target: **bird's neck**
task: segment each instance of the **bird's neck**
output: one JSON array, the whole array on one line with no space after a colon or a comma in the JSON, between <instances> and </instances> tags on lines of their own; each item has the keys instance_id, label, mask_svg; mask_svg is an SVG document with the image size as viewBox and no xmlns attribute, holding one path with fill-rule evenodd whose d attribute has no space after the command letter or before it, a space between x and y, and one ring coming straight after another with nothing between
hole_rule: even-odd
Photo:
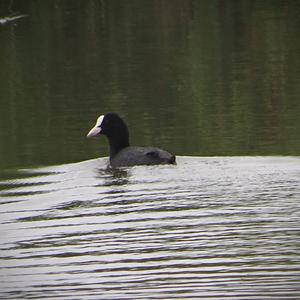
<instances>
[{"instance_id":1,"label":"bird's neck","mask_svg":"<svg viewBox=\"0 0 300 300\"><path fill-rule=\"evenodd\" d=\"M112 157L114 156L123 149L129 146L129 139L128 132L127 134L116 136L112 136L108 137L110 149L110 157Z\"/></svg>"}]
</instances>

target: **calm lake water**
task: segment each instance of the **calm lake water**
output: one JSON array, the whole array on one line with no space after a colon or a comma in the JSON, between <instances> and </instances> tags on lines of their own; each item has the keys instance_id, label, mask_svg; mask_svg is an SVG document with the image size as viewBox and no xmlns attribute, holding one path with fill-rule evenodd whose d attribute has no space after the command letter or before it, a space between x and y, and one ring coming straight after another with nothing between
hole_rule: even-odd
<instances>
[{"instance_id":1,"label":"calm lake water","mask_svg":"<svg viewBox=\"0 0 300 300\"><path fill-rule=\"evenodd\" d=\"M74 1L54 0L1 0L0 5L0 282L0 299L289 299L300 299L300 83L300 1L228 1L134 0L130 1L102 0ZM158 146L177 154L177 166L138 167L113 170L107 168L107 143L105 139L87 140L85 136L99 115L109 111L119 112L128 122L132 144Z\"/></svg>"},{"instance_id":2,"label":"calm lake water","mask_svg":"<svg viewBox=\"0 0 300 300\"><path fill-rule=\"evenodd\" d=\"M179 157L177 166L137 167L113 171L106 168L106 159L98 159L72 164L20 171L23 178L3 182L1 213L1 299L39 299L47 297L51 299L249 299L300 299L300 288L299 231L300 227L299 182L300 169L299 158L277 157L202 158L192 157Z\"/></svg>"}]
</instances>

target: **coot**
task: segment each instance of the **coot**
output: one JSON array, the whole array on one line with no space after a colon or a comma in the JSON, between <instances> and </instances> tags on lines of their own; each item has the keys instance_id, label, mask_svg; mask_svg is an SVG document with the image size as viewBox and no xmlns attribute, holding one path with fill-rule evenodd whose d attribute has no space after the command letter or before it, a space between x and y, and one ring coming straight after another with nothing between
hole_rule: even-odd
<instances>
[{"instance_id":1,"label":"coot","mask_svg":"<svg viewBox=\"0 0 300 300\"><path fill-rule=\"evenodd\" d=\"M154 147L134 147L129 145L129 138L128 127L122 118L117 113L107 113L107 114L99 116L94 127L88 132L87 137L98 137L102 135L106 136L109 142L110 150L110 165L115 168L116 167L143 165L173 164L175 163L175 156L164 150Z\"/></svg>"}]
</instances>

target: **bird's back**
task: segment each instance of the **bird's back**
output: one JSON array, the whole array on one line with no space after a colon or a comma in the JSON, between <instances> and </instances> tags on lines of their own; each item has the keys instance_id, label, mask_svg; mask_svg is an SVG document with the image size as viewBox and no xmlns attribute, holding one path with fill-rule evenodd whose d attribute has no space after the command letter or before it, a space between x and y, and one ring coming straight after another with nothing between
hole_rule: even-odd
<instances>
[{"instance_id":1,"label":"bird's back","mask_svg":"<svg viewBox=\"0 0 300 300\"><path fill-rule=\"evenodd\" d=\"M148 165L169 164L175 164L175 156L164 150L154 147L136 147L130 146L123 149L114 156L110 158L110 163L112 167L118 167L140 165Z\"/></svg>"}]
</instances>

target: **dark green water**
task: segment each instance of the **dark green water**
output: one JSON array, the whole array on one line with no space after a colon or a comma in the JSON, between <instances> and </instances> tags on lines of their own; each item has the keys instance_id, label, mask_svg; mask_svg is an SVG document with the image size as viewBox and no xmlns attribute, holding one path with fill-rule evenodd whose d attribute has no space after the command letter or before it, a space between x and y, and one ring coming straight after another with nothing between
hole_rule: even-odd
<instances>
[{"instance_id":1,"label":"dark green water","mask_svg":"<svg viewBox=\"0 0 300 300\"><path fill-rule=\"evenodd\" d=\"M2 1L0 5L0 17L15 13L29 15L21 19L0 26L0 91L0 168L4 169L71 162L107 155L106 141L86 141L86 133L98 115L108 111L117 111L127 119L130 127L132 144L161 146L179 155L300 155L300 100L300 1L80 1Z\"/></svg>"}]
</instances>

